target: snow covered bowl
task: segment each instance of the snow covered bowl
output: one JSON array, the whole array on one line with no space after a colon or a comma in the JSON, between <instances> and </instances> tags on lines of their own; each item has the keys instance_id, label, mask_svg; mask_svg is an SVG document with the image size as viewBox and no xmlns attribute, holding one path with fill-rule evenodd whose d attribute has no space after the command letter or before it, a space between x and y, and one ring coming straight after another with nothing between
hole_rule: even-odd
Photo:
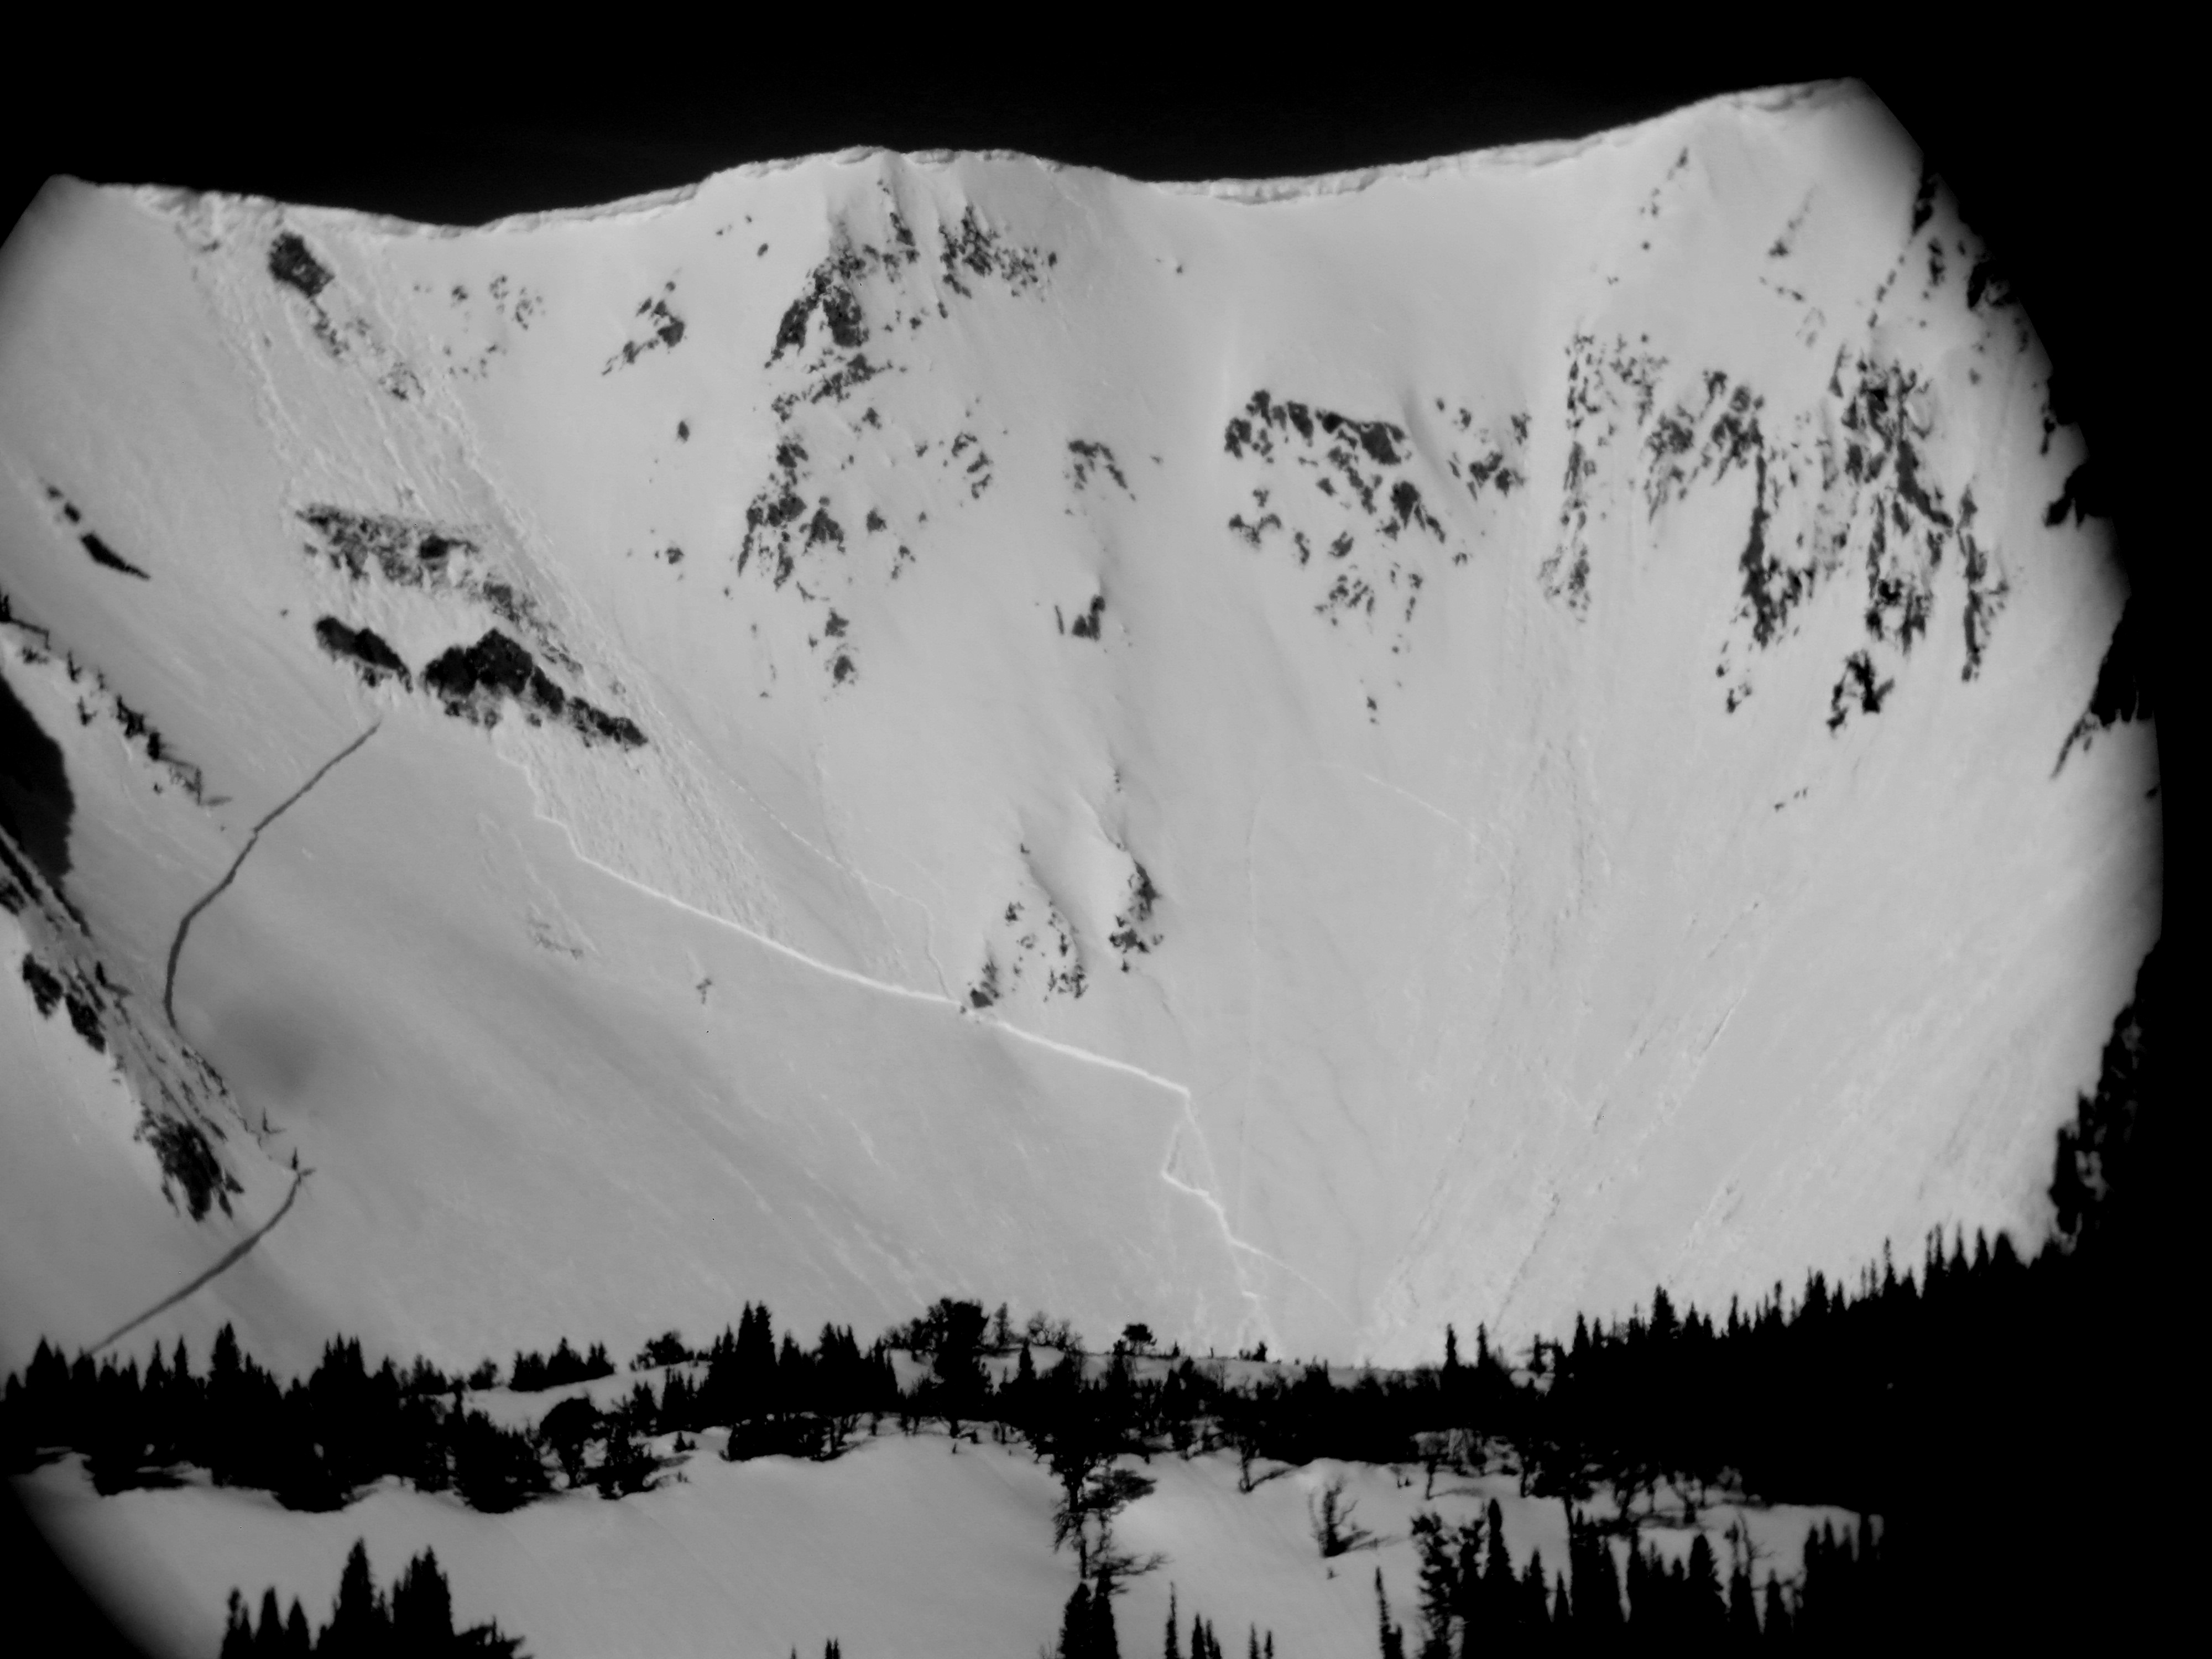
<instances>
[{"instance_id":1,"label":"snow covered bowl","mask_svg":"<svg viewBox=\"0 0 2212 1659\"><path fill-rule=\"evenodd\" d=\"M2124 589L2107 526L2075 505L2081 441L2050 413L2049 364L1945 191L1865 89L1841 85L1721 100L1594 139L1303 181L1163 187L1012 155L854 153L737 170L667 196L455 231L270 202L52 182L0 252L0 714L9 725L0 879L0 1368L20 1369L35 1342L210 1336L226 1321L266 1364L305 1370L332 1331L452 1365L515 1348L716 1329L755 1297L790 1322L879 1328L949 1289L1181 1340L1401 1361L1435 1352L1446 1320L1522 1336L1668 1285L1701 1300L1861 1261L1937 1223L2019 1226L2038 1214L2052 1143L2158 925L2153 735L2124 694Z\"/></svg>"}]
</instances>

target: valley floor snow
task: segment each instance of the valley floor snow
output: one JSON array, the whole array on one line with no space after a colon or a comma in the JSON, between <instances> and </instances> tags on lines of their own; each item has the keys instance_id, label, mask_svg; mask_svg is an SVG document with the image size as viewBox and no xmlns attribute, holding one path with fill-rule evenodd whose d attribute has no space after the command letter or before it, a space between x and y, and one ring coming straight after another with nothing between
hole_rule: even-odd
<instances>
[{"instance_id":1,"label":"valley floor snow","mask_svg":"<svg viewBox=\"0 0 2212 1659\"><path fill-rule=\"evenodd\" d=\"M76 1456L40 1469L19 1485L59 1550L127 1611L158 1652L203 1659L219 1645L228 1591L238 1585L252 1603L266 1584L325 1617L347 1549L362 1537L380 1584L423 1547L434 1547L453 1584L457 1623L495 1619L538 1659L591 1659L619 1653L781 1659L793 1649L811 1656L834 1636L851 1659L998 1655L1028 1659L1053 1640L1076 1573L1073 1553L1050 1548L1056 1483L1024 1447L950 1442L940 1430L904 1437L891 1425L826 1465L775 1457L725 1463L715 1433L682 1467L683 1480L617 1502L572 1492L497 1516L388 1482L341 1513L297 1514L263 1495L197 1485L95 1498ZM1433 1501L1422 1503L1422 1471L1322 1462L1297 1469L1258 1465L1259 1485L1243 1494L1233 1455L1123 1461L1158 1482L1116 1525L1122 1547L1169 1557L1158 1571L1132 1583L1117 1613L1123 1651L1141 1655L1158 1644L1172 1585L1184 1621L1200 1613L1238 1652L1248 1625L1273 1631L1279 1659L1340 1659L1375 1650L1378 1565L1400 1624L1417 1630L1415 1559L1407 1528L1425 1506L1455 1525L1498 1500L1517 1568L1540 1548L1549 1577L1567 1565L1567 1516L1558 1500L1523 1498L1511 1474L1437 1478ZM1723 1529L1741 1519L1755 1548L1755 1577L1797 1571L1807 1526L1849 1519L1841 1510L1713 1505L1703 1516L1724 1571L1731 1558ZM1311 1505L1335 1477L1377 1542L1324 1563L1311 1533ZM1646 1532L1670 1556L1687 1553L1692 1532L1679 1526Z\"/></svg>"}]
</instances>

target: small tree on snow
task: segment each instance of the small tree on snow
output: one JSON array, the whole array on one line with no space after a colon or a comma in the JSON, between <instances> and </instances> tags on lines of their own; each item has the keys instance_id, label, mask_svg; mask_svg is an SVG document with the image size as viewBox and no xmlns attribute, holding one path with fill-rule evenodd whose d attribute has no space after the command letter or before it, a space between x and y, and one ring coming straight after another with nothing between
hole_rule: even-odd
<instances>
[{"instance_id":1,"label":"small tree on snow","mask_svg":"<svg viewBox=\"0 0 2212 1659\"><path fill-rule=\"evenodd\" d=\"M1334 1475L1316 1497L1308 1499L1311 1532L1325 1560L1372 1544L1373 1534L1352 1522L1357 1500L1346 1501L1343 1476Z\"/></svg>"}]
</instances>

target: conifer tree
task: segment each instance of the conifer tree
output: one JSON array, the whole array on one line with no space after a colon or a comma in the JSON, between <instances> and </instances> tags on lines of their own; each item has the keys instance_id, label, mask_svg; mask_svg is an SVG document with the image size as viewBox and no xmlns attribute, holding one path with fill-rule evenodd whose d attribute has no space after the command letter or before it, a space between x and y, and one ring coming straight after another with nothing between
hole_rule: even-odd
<instances>
[{"instance_id":1,"label":"conifer tree","mask_svg":"<svg viewBox=\"0 0 2212 1659\"><path fill-rule=\"evenodd\" d=\"M1765 1585L1763 1614L1763 1635L1770 1644L1785 1643L1791 1632L1792 1620L1790 1611L1784 1600L1781 1586L1777 1577L1770 1573Z\"/></svg>"},{"instance_id":2,"label":"conifer tree","mask_svg":"<svg viewBox=\"0 0 2212 1659\"><path fill-rule=\"evenodd\" d=\"M1598 1633L1599 1639L1621 1627L1624 1617L1621 1603L1622 1586L1609 1541L1593 1524L1581 1528L1582 1551L1571 1558L1575 1586L1572 1604L1579 1629Z\"/></svg>"},{"instance_id":3,"label":"conifer tree","mask_svg":"<svg viewBox=\"0 0 2212 1659\"><path fill-rule=\"evenodd\" d=\"M1717 1636L1726 1627L1726 1611L1717 1576L1716 1561L1707 1534L1699 1529L1692 1541L1686 1569L1687 1606L1685 1609L1692 1632L1703 1636Z\"/></svg>"},{"instance_id":4,"label":"conifer tree","mask_svg":"<svg viewBox=\"0 0 2212 1659\"><path fill-rule=\"evenodd\" d=\"M1102 1566L1092 1594L1091 1606L1091 1632L1090 1654L1092 1659L1119 1659L1118 1634L1113 1607L1113 1599L1117 1591L1109 1566Z\"/></svg>"},{"instance_id":5,"label":"conifer tree","mask_svg":"<svg viewBox=\"0 0 2212 1659\"><path fill-rule=\"evenodd\" d=\"M1728 1626L1731 1638L1741 1641L1755 1638L1759 1633L1759 1626L1752 1582L1747 1567L1739 1565L1731 1576L1729 1592Z\"/></svg>"},{"instance_id":6,"label":"conifer tree","mask_svg":"<svg viewBox=\"0 0 2212 1659\"><path fill-rule=\"evenodd\" d=\"M1502 1510L1497 1498L1491 1499L1486 1513L1487 1554L1482 1574L1483 1599L1491 1617L1503 1622L1514 1622L1511 1611L1515 1605L1516 1583L1504 1534Z\"/></svg>"},{"instance_id":7,"label":"conifer tree","mask_svg":"<svg viewBox=\"0 0 2212 1659\"><path fill-rule=\"evenodd\" d=\"M1089 1585L1079 1578L1064 1607L1062 1624L1057 1650L1057 1659L1091 1659L1093 1653L1093 1626Z\"/></svg>"},{"instance_id":8,"label":"conifer tree","mask_svg":"<svg viewBox=\"0 0 2212 1659\"><path fill-rule=\"evenodd\" d=\"M225 1631L219 1653L219 1659L252 1659L253 1650L252 1629L245 1612L241 1592L234 1586L228 1595Z\"/></svg>"},{"instance_id":9,"label":"conifer tree","mask_svg":"<svg viewBox=\"0 0 2212 1659\"><path fill-rule=\"evenodd\" d=\"M509 1511L550 1489L550 1481L527 1434L501 1429L482 1413L467 1412L451 1423L453 1483L465 1502L476 1510L494 1513Z\"/></svg>"},{"instance_id":10,"label":"conifer tree","mask_svg":"<svg viewBox=\"0 0 2212 1659\"><path fill-rule=\"evenodd\" d=\"M253 1648L257 1659L278 1659L285 1648L285 1632L281 1607L273 1586L264 1589L261 1602Z\"/></svg>"},{"instance_id":11,"label":"conifer tree","mask_svg":"<svg viewBox=\"0 0 2212 1659\"><path fill-rule=\"evenodd\" d=\"M1549 1624L1549 1599L1547 1583L1543 1571L1540 1549L1534 1547L1521 1580L1517 1623L1528 1630L1540 1630Z\"/></svg>"},{"instance_id":12,"label":"conifer tree","mask_svg":"<svg viewBox=\"0 0 2212 1659\"><path fill-rule=\"evenodd\" d=\"M1170 1607L1167 1613L1163 1652L1164 1659L1182 1659L1178 1629L1178 1613L1176 1589L1171 1583ZM1024 1356L1028 1355L1026 1340L1023 1346Z\"/></svg>"},{"instance_id":13,"label":"conifer tree","mask_svg":"<svg viewBox=\"0 0 2212 1659\"><path fill-rule=\"evenodd\" d=\"M433 1551L427 1548L404 1569L393 1586L391 1602L391 1625L395 1644L410 1652L435 1653L450 1645L453 1635L450 1590Z\"/></svg>"},{"instance_id":14,"label":"conifer tree","mask_svg":"<svg viewBox=\"0 0 2212 1659\"><path fill-rule=\"evenodd\" d=\"M389 1632L389 1616L384 1599L375 1588L363 1540L357 1540L345 1560L331 1620L319 1644L319 1659L372 1659L384 1645Z\"/></svg>"},{"instance_id":15,"label":"conifer tree","mask_svg":"<svg viewBox=\"0 0 2212 1659\"><path fill-rule=\"evenodd\" d=\"M1451 1637L1455 1606L1459 1599L1458 1566L1440 1517L1431 1510L1417 1513L1410 1527L1419 1560L1419 1597L1423 1629L1418 1659L1451 1659Z\"/></svg>"},{"instance_id":16,"label":"conifer tree","mask_svg":"<svg viewBox=\"0 0 2212 1659\"><path fill-rule=\"evenodd\" d=\"M1378 1565L1375 1571L1375 1587L1378 1610L1380 1659L1405 1659L1402 1630L1392 1620L1382 1571Z\"/></svg>"}]
</instances>

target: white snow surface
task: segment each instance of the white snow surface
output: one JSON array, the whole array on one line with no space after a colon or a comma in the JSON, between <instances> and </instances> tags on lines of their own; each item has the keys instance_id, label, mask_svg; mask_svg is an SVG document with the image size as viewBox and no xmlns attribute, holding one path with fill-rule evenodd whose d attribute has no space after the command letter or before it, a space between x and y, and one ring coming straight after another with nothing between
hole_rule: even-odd
<instances>
[{"instance_id":1,"label":"white snow surface","mask_svg":"<svg viewBox=\"0 0 2212 1659\"><path fill-rule=\"evenodd\" d=\"M1435 1354L1447 1320L1520 1339L1668 1290L1705 1303L1856 1264L1936 1224L2039 1226L2051 1146L2159 925L2157 763L2141 721L2065 750L2126 598L2105 523L2049 514L2083 448L2047 418L2049 364L1950 200L1878 101L1849 84L1717 100L1596 140L1277 186L1160 187L1012 155L850 154L733 172L644 203L455 231L256 200L52 182L0 252L0 672L64 752L76 803L65 896L0 920L0 1365L102 1337L217 1260L312 1170L279 1226L150 1329L204 1340L223 1319L279 1369L306 1366L333 1329L453 1365L523 1346L710 1332L763 1297L783 1324L880 1327L948 1292L1054 1310L1088 1330L1401 1362ZM490 726L444 713L423 669L497 627L556 684L644 733L630 748L494 699ZM190 1221L132 1124L171 1075L241 1190ZM106 1055L33 1008L16 961L62 941L114 987ZM375 630L413 672L373 684L316 643L318 617ZM273 808L374 727L262 833L176 952L173 1031L161 1012L176 930ZM87 556L88 531L143 579Z\"/></svg>"},{"instance_id":2,"label":"white snow surface","mask_svg":"<svg viewBox=\"0 0 2212 1659\"><path fill-rule=\"evenodd\" d=\"M777 1457L725 1463L714 1432L668 1485L611 1503L586 1490L491 1516L388 1481L340 1513L295 1514L261 1495L198 1485L95 1497L74 1455L18 1482L59 1551L154 1651L207 1655L219 1646L229 1589L240 1587L252 1608L266 1586L327 1621L345 1553L362 1539L380 1587L424 1547L434 1550L453 1587L456 1624L495 1620L537 1659L626 1654L667 1656L818 1654L831 1637L852 1654L1029 1658L1053 1639L1076 1574L1073 1548L1051 1549L1056 1483L1024 1449L950 1443L940 1432L905 1438L889 1430L827 1465ZM1418 1636L1418 1563L1409 1523L1425 1508L1456 1527L1498 1501L1516 1569L1539 1549L1550 1579L1568 1563L1567 1515L1559 1499L1522 1498L1512 1474L1442 1475L1425 1500L1422 1472L1361 1465L1256 1466L1260 1484L1240 1493L1237 1460L1226 1454L1122 1462L1158 1484L1116 1521L1117 1547L1166 1559L1116 1601L1117 1635L1124 1652L1152 1653L1162 1639L1172 1589L1186 1647L1193 1613L1204 1614L1228 1651L1243 1652L1248 1628L1273 1632L1279 1659L1373 1653L1378 1622L1374 1575L1379 1566L1395 1621ZM1799 1573L1808 1528L1856 1521L1838 1510L1713 1504L1690 1524L1645 1528L1639 1541L1679 1560L1702 1528L1724 1571L1735 1558L1727 1529L1741 1527L1756 1583ZM1312 1532L1320 1494L1334 1480L1373 1543L1325 1562Z\"/></svg>"}]
</instances>

